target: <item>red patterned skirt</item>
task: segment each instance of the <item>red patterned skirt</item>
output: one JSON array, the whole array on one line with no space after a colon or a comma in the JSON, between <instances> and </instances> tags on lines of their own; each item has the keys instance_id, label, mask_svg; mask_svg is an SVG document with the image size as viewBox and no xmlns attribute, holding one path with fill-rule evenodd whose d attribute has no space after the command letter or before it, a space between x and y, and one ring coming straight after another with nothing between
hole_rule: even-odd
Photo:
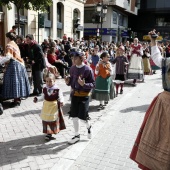
<instances>
[{"instance_id":1,"label":"red patterned skirt","mask_svg":"<svg viewBox=\"0 0 170 170\"><path fill-rule=\"evenodd\" d=\"M43 127L43 133L48 134L56 134L60 132L62 130L66 129L65 123L64 121L63 114L61 109L59 109L58 118L57 120L52 122L42 121Z\"/></svg>"},{"instance_id":2,"label":"red patterned skirt","mask_svg":"<svg viewBox=\"0 0 170 170\"><path fill-rule=\"evenodd\" d=\"M152 102L145 115L143 122L139 131L137 137L135 141L135 143L132 149L130 156L131 159L137 163L139 168L143 170L151 170L148 168L136 161L136 156L138 151L138 147L141 139L142 133L147 121L152 109L155 104L156 101L158 97L157 95Z\"/></svg>"}]
</instances>

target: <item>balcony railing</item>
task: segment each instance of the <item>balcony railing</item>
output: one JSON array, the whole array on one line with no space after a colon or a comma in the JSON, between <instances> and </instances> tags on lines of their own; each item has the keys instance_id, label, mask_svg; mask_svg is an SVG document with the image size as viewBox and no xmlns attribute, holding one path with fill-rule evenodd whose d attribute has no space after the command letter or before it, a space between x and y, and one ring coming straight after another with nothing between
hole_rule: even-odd
<instances>
[{"instance_id":1,"label":"balcony railing","mask_svg":"<svg viewBox=\"0 0 170 170\"><path fill-rule=\"evenodd\" d=\"M131 6L131 0L130 2L127 0L107 0L108 4L110 5L114 5L119 7L120 8L121 8L126 11L130 13L132 13L136 15L137 15L138 9L139 8L135 7L134 8L133 12Z\"/></svg>"},{"instance_id":2,"label":"balcony railing","mask_svg":"<svg viewBox=\"0 0 170 170\"><path fill-rule=\"evenodd\" d=\"M82 3L86 3L87 0L75 0Z\"/></svg>"},{"instance_id":3,"label":"balcony railing","mask_svg":"<svg viewBox=\"0 0 170 170\"><path fill-rule=\"evenodd\" d=\"M115 5L124 9L126 9L129 3L128 4L128 0L108 0L108 3L111 5Z\"/></svg>"}]
</instances>

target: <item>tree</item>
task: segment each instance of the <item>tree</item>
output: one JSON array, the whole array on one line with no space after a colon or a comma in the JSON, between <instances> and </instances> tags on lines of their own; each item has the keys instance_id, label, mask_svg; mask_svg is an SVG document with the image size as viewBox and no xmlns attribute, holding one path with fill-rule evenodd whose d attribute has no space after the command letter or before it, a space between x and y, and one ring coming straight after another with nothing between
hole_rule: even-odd
<instances>
[{"instance_id":1,"label":"tree","mask_svg":"<svg viewBox=\"0 0 170 170\"><path fill-rule=\"evenodd\" d=\"M17 11L18 27L18 33L19 35L20 25L20 17L19 13L20 9L24 9L37 11L46 12L47 7L52 5L53 1L51 0L0 0L0 5L4 5L4 6L6 5L9 10L12 9L11 4L12 2L16 7Z\"/></svg>"}]
</instances>

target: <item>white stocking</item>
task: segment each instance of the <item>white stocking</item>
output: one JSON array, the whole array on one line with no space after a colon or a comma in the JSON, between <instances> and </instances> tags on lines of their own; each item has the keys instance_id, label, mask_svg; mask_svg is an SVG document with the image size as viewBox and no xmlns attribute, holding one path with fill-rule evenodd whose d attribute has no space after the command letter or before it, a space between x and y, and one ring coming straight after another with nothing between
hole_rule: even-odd
<instances>
[{"instance_id":1,"label":"white stocking","mask_svg":"<svg viewBox=\"0 0 170 170\"><path fill-rule=\"evenodd\" d=\"M90 128L91 124L89 120L85 121L86 120L81 120L81 123L82 121L85 125L86 124L87 129Z\"/></svg>"},{"instance_id":2,"label":"white stocking","mask_svg":"<svg viewBox=\"0 0 170 170\"><path fill-rule=\"evenodd\" d=\"M71 118L73 119L73 123L75 132L75 136L79 135L79 120L76 116L76 118Z\"/></svg>"}]
</instances>

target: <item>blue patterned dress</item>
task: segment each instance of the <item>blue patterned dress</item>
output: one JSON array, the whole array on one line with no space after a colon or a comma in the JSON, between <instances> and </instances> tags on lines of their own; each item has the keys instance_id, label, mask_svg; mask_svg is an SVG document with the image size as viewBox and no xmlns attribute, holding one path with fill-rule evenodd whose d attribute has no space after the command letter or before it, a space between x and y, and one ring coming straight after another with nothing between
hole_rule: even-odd
<instances>
[{"instance_id":1,"label":"blue patterned dress","mask_svg":"<svg viewBox=\"0 0 170 170\"><path fill-rule=\"evenodd\" d=\"M6 50L9 55L9 52L12 56L12 57L7 65L6 70L4 74L3 80L2 95L3 99L13 99L23 97L28 97L30 93L30 86L27 73L24 65L20 56L20 52L18 46L13 42L8 44L7 45Z\"/></svg>"}]
</instances>

